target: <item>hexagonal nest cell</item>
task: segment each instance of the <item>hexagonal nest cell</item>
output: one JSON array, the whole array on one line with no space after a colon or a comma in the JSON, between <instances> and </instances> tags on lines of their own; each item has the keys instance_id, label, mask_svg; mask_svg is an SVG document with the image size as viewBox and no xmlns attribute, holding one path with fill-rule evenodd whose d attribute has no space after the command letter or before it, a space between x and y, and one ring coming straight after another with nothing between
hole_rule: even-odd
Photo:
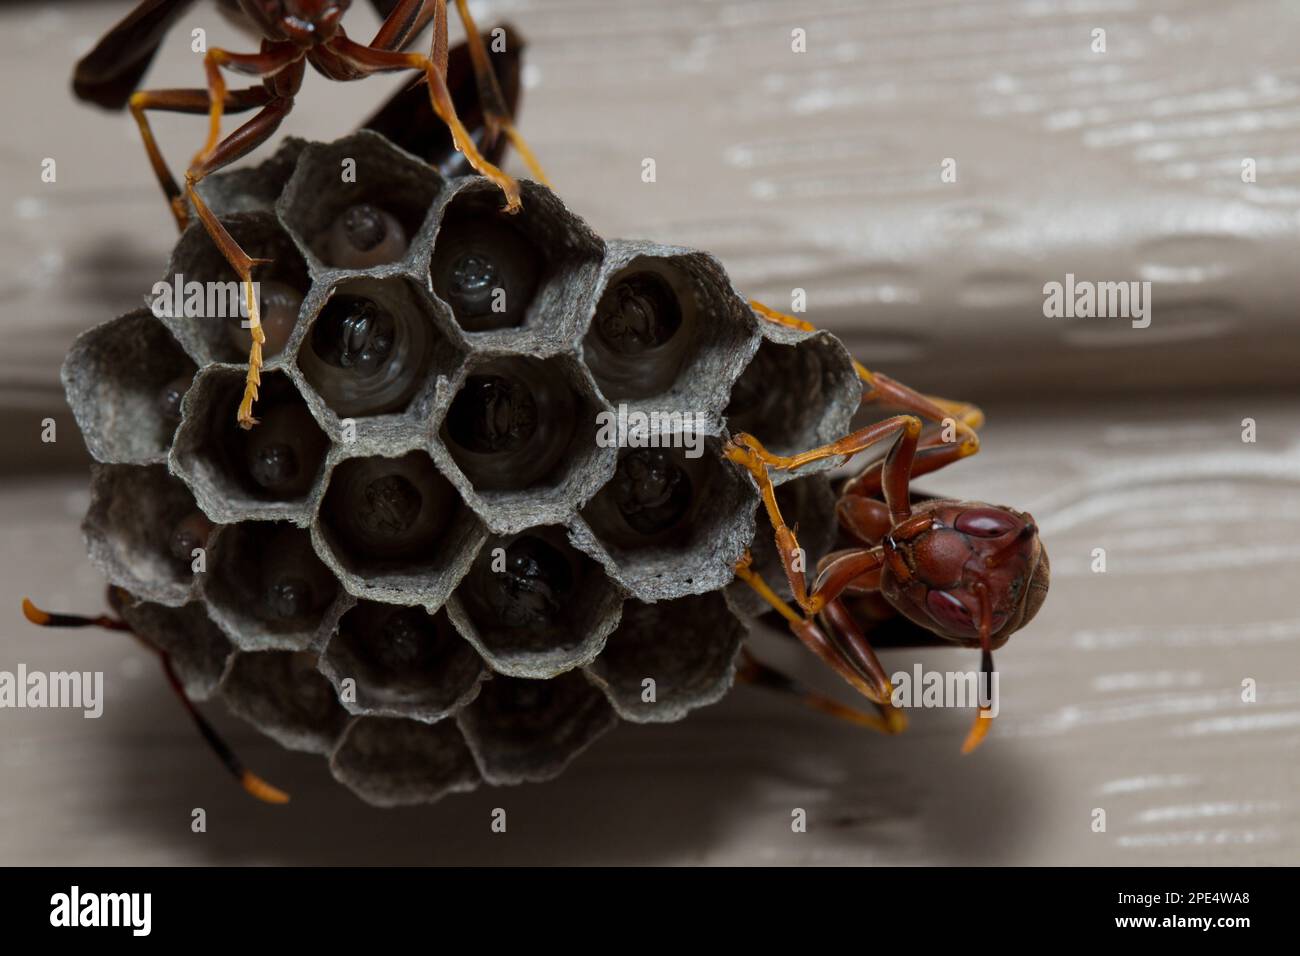
<instances>
[{"instance_id":1,"label":"hexagonal nest cell","mask_svg":"<svg viewBox=\"0 0 1300 956\"><path fill-rule=\"evenodd\" d=\"M594 541L578 525L574 536L600 556L610 574L639 599L653 601L706 592L725 586L733 577L733 567L754 535L754 506L757 496L748 479L722 457L720 440L696 434L669 433L652 436L658 447L621 449L615 473L581 512Z\"/></svg>"},{"instance_id":2,"label":"hexagonal nest cell","mask_svg":"<svg viewBox=\"0 0 1300 956\"><path fill-rule=\"evenodd\" d=\"M459 180L434 215L437 230L428 272L433 291L450 309L458 324L484 348L517 343L520 330L526 330L534 347L547 342L552 349L567 346L581 333L576 320L594 281L603 251L603 242L550 191L532 182L520 182L524 206L517 214L505 214L500 190L478 176Z\"/></svg>"},{"instance_id":3,"label":"hexagonal nest cell","mask_svg":"<svg viewBox=\"0 0 1300 956\"><path fill-rule=\"evenodd\" d=\"M317 669L315 655L302 652L264 651L260 652L238 652L232 658L220 688L221 696L231 711L254 725L288 749L324 754L331 752L348 723L348 715L340 704L330 683Z\"/></svg>"},{"instance_id":4,"label":"hexagonal nest cell","mask_svg":"<svg viewBox=\"0 0 1300 956\"><path fill-rule=\"evenodd\" d=\"M199 191L248 254L273 261L256 267L268 342L254 429L237 427L250 335L241 325L236 278L199 222L184 232L151 301L165 316L139 309L81 335L66 359L62 380L95 465L85 531L93 563L133 597L120 608L131 627L169 654L189 695L212 694L285 746L329 756L334 777L379 807L431 801L478 785L548 779L616 721L673 721L721 696L731 684L745 616L765 608L731 573L746 546L772 587L786 589L752 479L721 455L728 434L747 429L778 453L805 450L846 432L861 391L846 351L833 337L759 322L712 255L651 242L602 241L545 186L522 181L523 210L506 216L499 190L478 176L450 181L372 132L322 145L290 140L265 163L205 178ZM809 554L825 554L834 533L834 496L824 475L774 473L782 508Z\"/></svg>"},{"instance_id":5,"label":"hexagonal nest cell","mask_svg":"<svg viewBox=\"0 0 1300 956\"><path fill-rule=\"evenodd\" d=\"M451 477L467 500L475 504L491 529L505 533L536 523L565 518L594 492L613 467L613 450L596 445L597 418L604 410L583 371L569 356L541 359L523 355L491 355L471 361L439 427L439 439L455 466Z\"/></svg>"},{"instance_id":6,"label":"hexagonal nest cell","mask_svg":"<svg viewBox=\"0 0 1300 956\"><path fill-rule=\"evenodd\" d=\"M807 332L765 322L762 342L735 386L725 413L729 432L754 434L772 454L791 455L828 444L848 434L863 391L851 356L840 341L826 331ZM840 459L833 457L800 468L799 476L838 467ZM774 483L790 480L794 472L773 472Z\"/></svg>"},{"instance_id":7,"label":"hexagonal nest cell","mask_svg":"<svg viewBox=\"0 0 1300 956\"><path fill-rule=\"evenodd\" d=\"M443 187L442 177L425 163L399 149L377 134L364 130L329 144L310 144L303 149L295 170L277 206L278 214L303 251L315 264L328 269L361 270L391 265L404 259L434 200Z\"/></svg>"},{"instance_id":8,"label":"hexagonal nest cell","mask_svg":"<svg viewBox=\"0 0 1300 956\"><path fill-rule=\"evenodd\" d=\"M439 607L464 574L487 533L478 518L463 503L457 491L439 471L427 453L415 449L397 457L376 456L343 460L333 469L314 530L320 552L351 593L373 599Z\"/></svg>"},{"instance_id":9,"label":"hexagonal nest cell","mask_svg":"<svg viewBox=\"0 0 1300 956\"><path fill-rule=\"evenodd\" d=\"M732 685L735 659L747 629L731 612L720 591L650 604L632 600L625 605L620 625L608 641L604 652L586 670L621 717L637 723L678 721L693 709L718 701Z\"/></svg>"},{"instance_id":10,"label":"hexagonal nest cell","mask_svg":"<svg viewBox=\"0 0 1300 956\"><path fill-rule=\"evenodd\" d=\"M174 250L166 275L148 298L151 310L166 325L192 358L201 365L211 362L246 362L252 335L246 326L247 308L238 277L214 244L200 221L188 226ZM262 352L267 365L275 368L298 320L301 307L311 285L307 267L288 233L268 211L222 216L221 223L249 256L270 262L257 267L253 275L259 294L261 324L266 337Z\"/></svg>"},{"instance_id":11,"label":"hexagonal nest cell","mask_svg":"<svg viewBox=\"0 0 1300 956\"><path fill-rule=\"evenodd\" d=\"M477 699L456 718L486 782L499 785L548 780L558 775L569 762L617 722L617 716L603 695L580 673L573 672L542 681L497 676L486 684Z\"/></svg>"},{"instance_id":12,"label":"hexagonal nest cell","mask_svg":"<svg viewBox=\"0 0 1300 956\"><path fill-rule=\"evenodd\" d=\"M285 522L245 522L223 528L212 543L209 570L203 580L203 592L213 617L239 648L247 650L284 649L301 650L320 645L332 630L338 615L339 582L312 548L309 532Z\"/></svg>"},{"instance_id":13,"label":"hexagonal nest cell","mask_svg":"<svg viewBox=\"0 0 1300 956\"><path fill-rule=\"evenodd\" d=\"M387 807L434 802L449 793L469 791L478 785L480 778L474 759L453 721L430 724L381 717L368 717L354 720L330 760L331 771L337 779L371 805Z\"/></svg>"},{"instance_id":14,"label":"hexagonal nest cell","mask_svg":"<svg viewBox=\"0 0 1300 956\"><path fill-rule=\"evenodd\" d=\"M171 451L170 467L187 482L204 511L216 521L236 521L243 517L290 518L302 520L308 509L309 496L321 475L329 441L290 380L282 373L265 373L257 409L260 424L249 431L238 426L234 415L244 388L244 375L239 369L211 366L200 371L185 398L182 421Z\"/></svg>"},{"instance_id":15,"label":"hexagonal nest cell","mask_svg":"<svg viewBox=\"0 0 1300 956\"><path fill-rule=\"evenodd\" d=\"M599 653L608 634L616 627L623 596L594 559L571 546L562 528L554 526L532 529L512 536L488 538L447 608L454 623L499 674L545 679L589 662Z\"/></svg>"},{"instance_id":16,"label":"hexagonal nest cell","mask_svg":"<svg viewBox=\"0 0 1300 956\"><path fill-rule=\"evenodd\" d=\"M406 717L426 722L435 722L457 711L475 696L487 670L481 658L452 625L443 609L433 615L421 607L403 607L362 600L344 614L322 657L321 669L340 692L340 698L347 709L356 714ZM350 678L355 686L355 700L342 694L343 682Z\"/></svg>"},{"instance_id":17,"label":"hexagonal nest cell","mask_svg":"<svg viewBox=\"0 0 1300 956\"><path fill-rule=\"evenodd\" d=\"M62 367L63 383L89 451L97 461L143 464L164 461L180 418L181 401L198 368L167 330L147 309L141 309L82 333L72 347Z\"/></svg>"},{"instance_id":18,"label":"hexagonal nest cell","mask_svg":"<svg viewBox=\"0 0 1300 956\"><path fill-rule=\"evenodd\" d=\"M170 606L179 606L191 598L195 576L195 549L206 548L213 526L197 507L187 487L162 466L94 465L92 469L91 504L82 526L91 559L109 581L144 599Z\"/></svg>"},{"instance_id":19,"label":"hexagonal nest cell","mask_svg":"<svg viewBox=\"0 0 1300 956\"><path fill-rule=\"evenodd\" d=\"M716 432L716 420L726 405L731 387L758 344L757 320L744 300L735 291L718 261L707 254L653 243L620 241L609 245L583 346L584 358L603 396L612 404L625 403L634 408L684 415L700 430Z\"/></svg>"},{"instance_id":20,"label":"hexagonal nest cell","mask_svg":"<svg viewBox=\"0 0 1300 956\"><path fill-rule=\"evenodd\" d=\"M224 633L210 618L202 602L195 601L176 608L140 601L129 600L121 608L122 617L135 633L166 654L187 696L196 701L204 701L215 692L226 669L234 648Z\"/></svg>"},{"instance_id":21,"label":"hexagonal nest cell","mask_svg":"<svg viewBox=\"0 0 1300 956\"><path fill-rule=\"evenodd\" d=\"M305 380L338 419L412 411L413 417L425 417L429 413L438 379L452 377L464 361L464 353L446 334L426 293L408 279L356 277L342 280L333 287L318 314L314 315L295 358Z\"/></svg>"}]
</instances>

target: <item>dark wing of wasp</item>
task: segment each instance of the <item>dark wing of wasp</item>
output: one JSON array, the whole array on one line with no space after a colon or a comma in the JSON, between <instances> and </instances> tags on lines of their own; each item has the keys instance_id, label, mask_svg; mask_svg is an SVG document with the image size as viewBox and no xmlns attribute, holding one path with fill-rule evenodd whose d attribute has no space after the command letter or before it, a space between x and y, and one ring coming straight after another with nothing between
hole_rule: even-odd
<instances>
[{"instance_id":1,"label":"dark wing of wasp","mask_svg":"<svg viewBox=\"0 0 1300 956\"><path fill-rule=\"evenodd\" d=\"M115 111L124 107L147 70L167 31L193 4L195 0L144 0L100 39L96 46L77 63L73 77L73 91L78 98Z\"/></svg>"},{"instance_id":2,"label":"dark wing of wasp","mask_svg":"<svg viewBox=\"0 0 1300 956\"><path fill-rule=\"evenodd\" d=\"M422 80L416 85L401 89L378 111L363 124L363 128L377 131L404 149L436 166L448 178L472 174L473 170L462 154L454 149L449 129L433 113L426 84ZM447 82L457 113L479 149L492 164L499 162L508 144L503 136L488 143L489 133L467 44L462 42L451 48L448 55ZM516 115L520 96L523 40L509 25L502 25L506 48L500 52L491 52L492 37L487 33L483 35L510 116Z\"/></svg>"}]
</instances>

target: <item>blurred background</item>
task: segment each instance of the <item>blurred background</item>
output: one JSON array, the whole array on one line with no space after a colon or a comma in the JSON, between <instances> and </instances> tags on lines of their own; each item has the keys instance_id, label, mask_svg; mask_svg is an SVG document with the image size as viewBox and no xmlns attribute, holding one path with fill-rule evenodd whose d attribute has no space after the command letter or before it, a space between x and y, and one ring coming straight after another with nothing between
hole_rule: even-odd
<instances>
[{"instance_id":1,"label":"blurred background","mask_svg":"<svg viewBox=\"0 0 1300 956\"><path fill-rule=\"evenodd\" d=\"M803 289L808 319L841 335L863 362L924 390L980 403L989 415L983 452L925 481L926 491L1015 505L1036 515L1052 560L1053 590L1040 616L999 654L1003 711L987 744L970 758L958 755L969 713L917 712L905 737L882 740L746 687L675 726L618 727L552 783L453 797L429 809L374 811L334 784L320 759L287 753L211 705L207 710L248 761L295 794L288 811L254 804L229 784L172 699L151 657L113 634L37 632L17 612L24 593L65 609L98 609L103 587L80 542L88 459L62 397L57 368L76 333L134 307L162 273L176 234L129 117L74 103L68 85L73 61L132 6L121 2L11 3L0 9L0 95L8 130L0 149L0 329L0 563L0 669L104 669L106 714L92 723L70 712L0 710L0 863L553 863L1098 864L1300 862L1300 615L1293 596L1300 566L1300 6L1286 0L879 0L501 0L470 4L482 28L507 20L527 39L521 124L561 196L602 235L650 238L712 250L740 290L785 310ZM391 78L336 85L310 74L283 134L328 140L350 131L401 84ZM1070 275L1093 282L1150 281L1153 321L1045 318L1043 285ZM202 82L188 28L204 26L210 45L252 49L209 3L200 3L165 41L146 85L184 88ZM176 169L201 145L203 120L159 114L154 129ZM764 655L832 691L839 690L797 646L758 633ZM888 651L886 668L976 666L956 650ZM350 35L368 39L379 19L362 3L346 17ZM509 835L488 832L494 806L510 810ZM190 808L208 810L209 833L190 833ZM808 833L790 833L791 808L808 809ZM58 442L40 442L44 418L57 420ZM1093 808L1107 809L1107 832L1091 831ZM57 183L40 180L45 157L57 160ZM1258 701L1241 702L1245 678L1258 682ZM641 182L643 159L656 160L656 182ZM1255 421L1257 441L1242 442L1243 419ZM1094 549L1106 549L1106 572L1094 573Z\"/></svg>"}]
</instances>

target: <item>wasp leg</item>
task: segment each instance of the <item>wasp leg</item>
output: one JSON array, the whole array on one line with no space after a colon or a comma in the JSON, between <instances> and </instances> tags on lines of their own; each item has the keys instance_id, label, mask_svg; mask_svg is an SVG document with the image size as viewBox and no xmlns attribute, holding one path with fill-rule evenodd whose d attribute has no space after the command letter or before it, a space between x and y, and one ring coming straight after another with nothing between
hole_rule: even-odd
<instances>
[{"instance_id":1,"label":"wasp leg","mask_svg":"<svg viewBox=\"0 0 1300 956\"><path fill-rule=\"evenodd\" d=\"M726 445L725 454L729 459L748 470L757 485L774 531L776 547L797 602L808 615L816 614L822 606L810 600L806 586L804 553L798 543L796 533L786 525L781 515L769 473L769 467L788 470L829 457L840 456L848 458L887 438L895 439L883 466L883 487L893 523L901 522L911 516L909 481L911 466L921 428L920 420L911 416L898 416L867 427L828 445L793 456L778 456L768 453L757 439L745 433L738 434Z\"/></svg>"},{"instance_id":2,"label":"wasp leg","mask_svg":"<svg viewBox=\"0 0 1300 956\"><path fill-rule=\"evenodd\" d=\"M150 110L191 114L204 114L210 112L209 93L206 89L136 91L129 99L129 108L138 126L151 165L168 202L179 229L183 231L189 220L184 194L173 176L155 140L146 112ZM225 93L224 112L233 114L264 106L273 95L264 87L259 86Z\"/></svg>"},{"instance_id":3,"label":"wasp leg","mask_svg":"<svg viewBox=\"0 0 1300 956\"><path fill-rule=\"evenodd\" d=\"M234 752L199 711L187 694L172 664L168 653L137 634L123 620L110 615L88 616L46 612L25 597L21 606L25 617L37 626L64 628L97 627L129 633L144 647L157 656L169 685L178 697L201 735L231 774L249 794L267 803L281 804L288 802L289 796L245 767Z\"/></svg>"},{"instance_id":4,"label":"wasp leg","mask_svg":"<svg viewBox=\"0 0 1300 956\"><path fill-rule=\"evenodd\" d=\"M488 133L488 142L494 141L497 136L504 134L538 181L546 185L550 184L535 155L514 124L494 71L485 45L471 14L467 0L455 0L458 13L466 31L466 41L478 85L480 100Z\"/></svg>"},{"instance_id":5,"label":"wasp leg","mask_svg":"<svg viewBox=\"0 0 1300 956\"><path fill-rule=\"evenodd\" d=\"M196 186L204 177L230 163L270 138L291 109L293 100L285 98L273 98L260 112L218 144L214 150L186 173L186 194L199 219L242 285L251 339L245 387L237 413L238 424L247 430L258 422L252 415L253 405L257 398L261 380L262 352L265 336L260 320L260 307L252 280L252 268L267 261L248 256L198 194Z\"/></svg>"},{"instance_id":6,"label":"wasp leg","mask_svg":"<svg viewBox=\"0 0 1300 956\"><path fill-rule=\"evenodd\" d=\"M880 716L866 713L811 690L799 682L773 667L760 661L746 648L742 648L740 660L737 669L737 680L750 685L776 691L794 696L799 702L810 708L851 723L885 734L895 733L892 725Z\"/></svg>"},{"instance_id":7,"label":"wasp leg","mask_svg":"<svg viewBox=\"0 0 1300 956\"><path fill-rule=\"evenodd\" d=\"M515 180L490 163L479 151L458 117L445 81L447 48L445 0L436 0L435 32L432 55L377 49L337 36L329 42L330 49L355 68L365 73L389 72L406 69L422 70L428 83L432 107L437 115L450 129L455 145L463 152L473 168L501 189L506 199L506 212L515 214L521 207L519 187Z\"/></svg>"},{"instance_id":8,"label":"wasp leg","mask_svg":"<svg viewBox=\"0 0 1300 956\"><path fill-rule=\"evenodd\" d=\"M868 673L819 627L813 619L803 617L778 596L751 566L752 556L747 552L735 567L736 577L747 584L786 619L791 631L805 646L826 663L856 690L873 703L881 711L882 732L895 733L905 728L905 719L889 704L892 695L887 678L882 681ZM883 671L877 663L877 670L882 677ZM873 660L875 655L867 648ZM864 638L861 643L867 645Z\"/></svg>"},{"instance_id":9,"label":"wasp leg","mask_svg":"<svg viewBox=\"0 0 1300 956\"><path fill-rule=\"evenodd\" d=\"M924 395L881 373L870 370L855 359L854 366L859 377L868 388L862 399L863 405L869 402L885 404L913 414L925 420L942 424L951 417L963 435L963 444L974 443L965 455L974 454L979 448L978 437L974 434L984 422L984 415L978 407L969 403ZM756 314L767 321L803 331L816 331L816 326L807 321L775 310L752 298L748 304Z\"/></svg>"}]
</instances>

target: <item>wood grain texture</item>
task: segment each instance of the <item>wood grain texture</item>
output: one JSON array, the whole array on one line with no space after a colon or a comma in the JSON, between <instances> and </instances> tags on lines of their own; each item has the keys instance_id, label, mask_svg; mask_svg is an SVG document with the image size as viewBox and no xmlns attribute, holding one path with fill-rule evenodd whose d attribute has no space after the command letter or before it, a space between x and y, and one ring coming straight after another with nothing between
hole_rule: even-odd
<instances>
[{"instance_id":1,"label":"wood grain texture","mask_svg":"<svg viewBox=\"0 0 1300 956\"><path fill-rule=\"evenodd\" d=\"M103 669L107 700L99 721L60 711L0 711L0 863L223 863L352 862L990 864L1296 863L1300 858L1297 751L1300 740L1300 623L1292 594L1300 566L1300 432L1289 401L1244 395L1229 401L1124 402L1033 411L994 407L986 452L925 484L930 490L1022 504L1039 519L1053 563L1053 591L1038 618L999 654L1003 711L986 746L968 758L957 753L970 713L944 710L917 712L907 735L884 739L745 687L676 725L618 727L549 784L480 791L427 808L384 812L367 808L331 780L321 759L285 752L214 705L207 708L252 766L295 795L286 811L255 804L230 784L177 709L148 655L117 634L42 632L12 617L4 630L0 667ZM6 545L0 607L14 608L25 592L58 607L97 607L103 585L84 560L77 523L85 504L84 483L69 479L8 488L0 500ZM753 638L762 654L834 693L837 684L801 651L771 632ZM887 669L975 667L972 654L930 650L885 652ZM1248 414L1260 423L1260 442L1242 444L1238 422ZM189 832L190 809L207 808L209 833ZM508 810L508 834L488 832L493 807ZM808 833L790 833L794 807L809 811ZM1258 681L1258 703L1239 701L1244 677ZM1107 833L1090 832L1091 811L1107 809ZM1106 574L1089 569L1096 547L1107 550Z\"/></svg>"},{"instance_id":2,"label":"wood grain texture","mask_svg":"<svg viewBox=\"0 0 1300 956\"><path fill-rule=\"evenodd\" d=\"M482 23L509 17L531 41L523 125L565 199L601 232L702 246L719 254L741 288L782 305L795 285L809 290L810 317L846 336L869 362L918 385L986 402L991 420L984 453L925 484L927 490L1024 506L1041 521L1055 576L1044 612L1000 654L1004 715L978 755L957 754L968 713L925 711L901 739L878 739L746 688L676 726L620 726L551 784L475 793L420 810L371 811L332 781L320 760L284 751L216 707L207 708L254 768L295 793L289 812L254 804L229 785L175 706L148 656L114 634L38 632L16 615L24 593L60 608L98 608L103 584L87 562L77 526L86 504L85 476L11 478L1 485L0 668L103 669L108 701L98 722L57 711L0 711L0 863L991 863L1300 863L1300 617L1293 595L1300 567L1300 426L1295 399L1300 90L1298 8L1279 2L1018 3L872 2L522 0L476 5ZM3 114L27 133L0 146L0 298L7 348L0 360L0 461L7 472L47 470L80 457L69 427L54 447L33 438L39 419L63 409L56 368L75 332L135 306L162 269L174 235L129 119L72 104L66 65L127 7L122 3L8 5L0 13ZM1059 327L1041 316L1041 283L1069 271L1096 279L1151 278L1158 293L1152 329ZM311 77L284 132L326 140L349 130L394 84L328 85ZM201 72L183 31L169 40L150 79L157 86L194 86ZM834 692L835 684L778 635L755 635L763 652ZM161 118L157 124L166 153L181 163L199 143L191 118ZM960 652L889 652L887 666L973 667ZM248 47L203 4L190 17L216 43ZM1108 29L1107 57L1088 53L1092 27ZM938 161L958 158L958 184L938 183ZM489 811L508 809L509 834L489 834ZM1241 156L1257 158L1260 182L1240 183ZM791 28L808 30L809 54L789 53ZM809 833L790 833L791 808L809 810ZM208 809L209 833L189 832L194 806ZM57 158L58 183L40 183L41 158ZM658 183L639 182L643 157L657 158ZM1245 677L1259 681L1258 703L1239 702ZM1092 808L1108 810L1108 832L1089 831ZM1259 442L1242 444L1240 422L1259 422ZM1107 549L1108 573L1089 570L1096 547ZM356 36L374 23L358 8Z\"/></svg>"}]
</instances>

